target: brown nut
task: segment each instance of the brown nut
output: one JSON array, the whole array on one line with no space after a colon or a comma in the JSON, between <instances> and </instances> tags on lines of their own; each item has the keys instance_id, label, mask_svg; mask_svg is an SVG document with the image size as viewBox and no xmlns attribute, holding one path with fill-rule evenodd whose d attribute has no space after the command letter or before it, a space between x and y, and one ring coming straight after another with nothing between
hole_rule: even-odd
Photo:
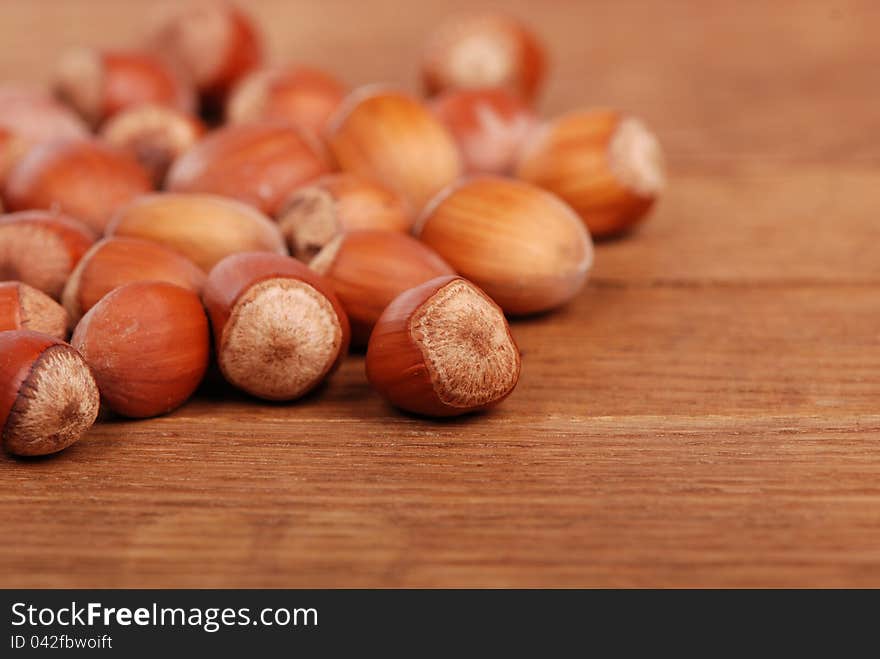
<instances>
[{"instance_id":1,"label":"brown nut","mask_svg":"<svg viewBox=\"0 0 880 659\"><path fill-rule=\"evenodd\" d=\"M468 89L450 90L433 99L431 105L432 109L454 136L462 153L466 170L474 175L479 173L505 175L513 171L524 143L539 125L537 117L527 104L513 93L501 88Z\"/></svg>"},{"instance_id":2,"label":"brown nut","mask_svg":"<svg viewBox=\"0 0 880 659\"><path fill-rule=\"evenodd\" d=\"M427 94L436 94L448 89L484 87L503 87L517 94L528 102L534 102L545 77L546 59L544 49L533 32L522 23L511 17L499 14L481 14L454 19L441 26L428 40L422 59L422 77Z\"/></svg>"},{"instance_id":3,"label":"brown nut","mask_svg":"<svg viewBox=\"0 0 880 659\"><path fill-rule=\"evenodd\" d=\"M6 181L5 198L10 210L45 209L58 209L73 216L98 232L102 232L115 212L134 198L151 190L152 184L148 173L129 155L96 141L84 140L47 142L30 150L11 170Z\"/></svg>"},{"instance_id":4,"label":"brown nut","mask_svg":"<svg viewBox=\"0 0 880 659\"><path fill-rule=\"evenodd\" d=\"M462 164L458 149L450 133L422 102L406 93L372 87L367 87L354 92L347 98L329 123L327 142L332 153L342 169L367 178L374 178L402 196L409 204L411 213L416 214L433 195L460 176Z\"/></svg>"},{"instance_id":5,"label":"brown nut","mask_svg":"<svg viewBox=\"0 0 880 659\"><path fill-rule=\"evenodd\" d=\"M44 92L12 84L0 84L0 186L2 186L9 171L16 161L24 155L31 147L44 142L62 139L83 139L89 136L89 129L78 116Z\"/></svg>"},{"instance_id":6,"label":"brown nut","mask_svg":"<svg viewBox=\"0 0 880 659\"><path fill-rule=\"evenodd\" d=\"M396 232L365 230L340 234L325 246L311 262L309 266L329 281L347 314L351 325L352 345L360 347L366 345L374 325L388 304L402 292L439 276L455 274L452 268L430 248L408 235Z\"/></svg>"},{"instance_id":7,"label":"brown nut","mask_svg":"<svg viewBox=\"0 0 880 659\"><path fill-rule=\"evenodd\" d=\"M278 216L278 224L293 255L304 261L309 261L334 237L340 233L353 230L368 229L409 232L413 221L400 197L378 184L351 174L339 173L324 176L296 190L286 202Z\"/></svg>"},{"instance_id":8,"label":"brown nut","mask_svg":"<svg viewBox=\"0 0 880 659\"><path fill-rule=\"evenodd\" d=\"M60 297L66 281L80 259L94 242L95 236L85 225L54 211L26 211L0 216L0 279L21 281L56 299Z\"/></svg>"},{"instance_id":9,"label":"brown nut","mask_svg":"<svg viewBox=\"0 0 880 659\"><path fill-rule=\"evenodd\" d=\"M151 175L155 186L160 187L172 163L195 144L204 135L205 127L195 116L183 111L158 105L141 105L121 111L103 125L100 134L106 142L132 155Z\"/></svg>"},{"instance_id":10,"label":"brown nut","mask_svg":"<svg viewBox=\"0 0 880 659\"><path fill-rule=\"evenodd\" d=\"M269 400L294 400L314 389L340 364L348 349L350 333L347 317L330 284L306 266L292 258L264 253L249 253L230 256L219 263L210 273L203 296L212 324L219 367L226 379L234 386L255 396Z\"/></svg>"},{"instance_id":11,"label":"brown nut","mask_svg":"<svg viewBox=\"0 0 880 659\"><path fill-rule=\"evenodd\" d=\"M595 237L606 237L626 231L643 218L652 207L665 185L663 154L657 139L640 120L612 111L601 110L570 113L557 119L538 132L525 148L516 173L518 177L555 193L575 209Z\"/></svg>"},{"instance_id":12,"label":"brown nut","mask_svg":"<svg viewBox=\"0 0 880 659\"><path fill-rule=\"evenodd\" d=\"M210 349L210 336L207 318L198 296L193 292L165 282L135 282L119 287L101 299L82 319L75 329L71 343L79 351L94 373L103 400L110 409L120 415L136 418L152 417L172 411L184 403L201 383L209 363Z\"/></svg>"},{"instance_id":13,"label":"brown nut","mask_svg":"<svg viewBox=\"0 0 880 659\"><path fill-rule=\"evenodd\" d=\"M10 454L22 456L46 455L60 451L79 440L94 423L98 415L100 400L98 389L89 368L76 350L60 340L37 332L22 330L0 332L0 435L4 449Z\"/></svg>"},{"instance_id":14,"label":"brown nut","mask_svg":"<svg viewBox=\"0 0 880 659\"><path fill-rule=\"evenodd\" d=\"M70 323L68 315L62 306L44 293L23 283L15 281L0 282L0 331L13 330L30 330L42 333L61 340L65 340Z\"/></svg>"},{"instance_id":15,"label":"brown nut","mask_svg":"<svg viewBox=\"0 0 880 659\"><path fill-rule=\"evenodd\" d=\"M269 215L275 215L293 190L308 181L329 172L329 166L320 149L310 137L289 124L269 123L236 125L223 128L207 136L177 160L168 173L165 187L172 192L206 193L223 195L249 204Z\"/></svg>"},{"instance_id":16,"label":"brown nut","mask_svg":"<svg viewBox=\"0 0 880 659\"><path fill-rule=\"evenodd\" d=\"M174 284L200 295L205 281L205 273L188 259L179 253L156 242L118 236L105 239L94 245L81 259L68 280L62 296L64 307L75 323L105 295L119 286L138 281L162 281Z\"/></svg>"},{"instance_id":17,"label":"brown nut","mask_svg":"<svg viewBox=\"0 0 880 659\"><path fill-rule=\"evenodd\" d=\"M344 85L328 73L308 67L289 67L278 69L267 69L253 72L240 81L227 101L226 120L230 123L248 123L266 120L284 121L319 136L323 135L327 121L341 103L348 91Z\"/></svg>"},{"instance_id":18,"label":"brown nut","mask_svg":"<svg viewBox=\"0 0 880 659\"><path fill-rule=\"evenodd\" d=\"M229 2L211 1L190 2L178 8L158 25L151 39L151 45L158 52L174 61L189 77L203 95L214 101L219 101L240 78L260 64L263 58L263 49L259 33L250 17Z\"/></svg>"},{"instance_id":19,"label":"brown nut","mask_svg":"<svg viewBox=\"0 0 880 659\"><path fill-rule=\"evenodd\" d=\"M415 228L415 235L437 252L460 274L481 287L509 314L520 315L545 311L566 303L582 289L593 260L593 248L589 235L575 213L554 195L526 183L498 177L482 176L452 186L431 203Z\"/></svg>"},{"instance_id":20,"label":"brown nut","mask_svg":"<svg viewBox=\"0 0 880 659\"><path fill-rule=\"evenodd\" d=\"M276 224L251 206L221 196L194 194L153 194L140 197L121 210L107 228L107 235L138 238L159 243L182 254L206 272L228 255L244 251L264 251L287 254L284 240Z\"/></svg>"},{"instance_id":21,"label":"brown nut","mask_svg":"<svg viewBox=\"0 0 880 659\"><path fill-rule=\"evenodd\" d=\"M150 54L133 51L101 51L91 48L77 48L64 54L57 69L54 87L57 96L71 106L92 125L96 126L124 109L144 104L158 104L189 111L195 110L195 93L166 62Z\"/></svg>"},{"instance_id":22,"label":"brown nut","mask_svg":"<svg viewBox=\"0 0 880 659\"><path fill-rule=\"evenodd\" d=\"M366 358L366 373L371 384L387 400L401 409L418 414L437 417L454 416L485 409L500 402L510 394L518 382L521 367L520 354L501 309L475 285L460 277L448 276L431 280L400 295L384 311L371 336Z\"/></svg>"}]
</instances>

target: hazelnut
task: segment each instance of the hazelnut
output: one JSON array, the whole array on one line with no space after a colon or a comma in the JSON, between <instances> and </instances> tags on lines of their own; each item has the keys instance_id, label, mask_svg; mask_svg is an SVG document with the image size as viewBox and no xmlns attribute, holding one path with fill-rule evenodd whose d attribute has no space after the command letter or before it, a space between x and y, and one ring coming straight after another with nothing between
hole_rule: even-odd
<instances>
[{"instance_id":1,"label":"hazelnut","mask_svg":"<svg viewBox=\"0 0 880 659\"><path fill-rule=\"evenodd\" d=\"M320 70L304 67L290 67L281 69L266 69L251 73L239 82L227 102L226 119L229 123L247 123L265 120L284 121L319 136L323 135L327 121L343 100L347 92L345 86L331 75Z\"/></svg>"},{"instance_id":2,"label":"hazelnut","mask_svg":"<svg viewBox=\"0 0 880 659\"><path fill-rule=\"evenodd\" d=\"M119 286L138 281L162 281L175 284L200 295L206 277L203 271L181 254L155 242L124 237L111 237L96 243L81 259L68 280L62 296L64 307L75 323L105 295Z\"/></svg>"},{"instance_id":3,"label":"hazelnut","mask_svg":"<svg viewBox=\"0 0 880 659\"><path fill-rule=\"evenodd\" d=\"M506 175L513 171L523 144L538 126L538 118L527 104L513 93L501 88L451 90L443 93L432 101L431 107L455 138L462 153L466 170L470 173L480 173Z\"/></svg>"},{"instance_id":4,"label":"hazelnut","mask_svg":"<svg viewBox=\"0 0 880 659\"><path fill-rule=\"evenodd\" d=\"M22 456L35 456L51 454L62 450L80 439L96 420L100 404L99 392L89 368L76 350L57 339L37 332L23 330L0 332L0 432L4 449L10 454Z\"/></svg>"},{"instance_id":5,"label":"hazelnut","mask_svg":"<svg viewBox=\"0 0 880 659\"><path fill-rule=\"evenodd\" d=\"M94 235L87 227L72 219L54 211L27 211L0 216L0 279L21 281L55 298L59 298L68 277L80 259L95 241Z\"/></svg>"},{"instance_id":6,"label":"hazelnut","mask_svg":"<svg viewBox=\"0 0 880 659\"><path fill-rule=\"evenodd\" d=\"M421 101L403 92L366 87L354 92L347 98L329 123L327 142L332 153L342 169L368 178L372 177L401 195L409 204L411 213L417 213L431 197L461 175L462 165L457 146L449 132Z\"/></svg>"},{"instance_id":7,"label":"hazelnut","mask_svg":"<svg viewBox=\"0 0 880 659\"><path fill-rule=\"evenodd\" d=\"M59 139L76 139L89 137L88 128L78 116L44 92L12 84L0 84L0 187L14 163L36 144Z\"/></svg>"},{"instance_id":8,"label":"hazelnut","mask_svg":"<svg viewBox=\"0 0 880 659\"><path fill-rule=\"evenodd\" d=\"M210 351L210 336L207 318L198 296L193 292L166 282L135 282L117 288L102 298L82 319L75 329L71 343L79 351L94 373L103 400L111 411L127 417L142 418L164 414L182 405L198 387L208 367Z\"/></svg>"},{"instance_id":9,"label":"hazelnut","mask_svg":"<svg viewBox=\"0 0 880 659\"><path fill-rule=\"evenodd\" d=\"M184 154L172 165L166 180L166 189L175 192L198 192L218 194L243 201L270 215L275 215L293 190L304 183L328 172L330 168L319 147L312 138L290 125L273 122L269 123L228 126L209 135Z\"/></svg>"},{"instance_id":10,"label":"hazelnut","mask_svg":"<svg viewBox=\"0 0 880 659\"><path fill-rule=\"evenodd\" d=\"M101 51L91 48L77 48L66 53L62 58L57 71L54 86L57 96L72 107L93 126L100 125L103 121L124 109L148 103L164 105L190 111L195 109L194 93L165 61L147 53L118 51Z\"/></svg>"},{"instance_id":11,"label":"hazelnut","mask_svg":"<svg viewBox=\"0 0 880 659\"><path fill-rule=\"evenodd\" d=\"M186 72L197 88L211 102L218 102L239 79L262 63L263 50L258 30L250 18L240 9L227 2L209 0L188 3L163 18L152 35L151 42L154 49L167 56Z\"/></svg>"},{"instance_id":12,"label":"hazelnut","mask_svg":"<svg viewBox=\"0 0 880 659\"><path fill-rule=\"evenodd\" d=\"M372 229L405 232L411 231L412 220L402 199L391 191L378 184L351 174L339 173L326 175L295 191L286 202L278 216L278 223L293 255L302 260L308 261L337 234L347 231L362 229Z\"/></svg>"},{"instance_id":13,"label":"hazelnut","mask_svg":"<svg viewBox=\"0 0 880 659\"><path fill-rule=\"evenodd\" d=\"M426 91L431 95L450 89L484 87L503 87L515 93L528 102L533 102L544 80L546 65L544 48L531 30L514 18L499 14L482 14L454 19L438 28L428 40L422 59L422 77Z\"/></svg>"},{"instance_id":14,"label":"hazelnut","mask_svg":"<svg viewBox=\"0 0 880 659\"><path fill-rule=\"evenodd\" d=\"M184 111L158 105L141 105L121 111L103 125L99 135L108 143L131 154L150 174L156 187L161 186L167 172L174 160L188 150L201 138L205 131L204 124L194 116Z\"/></svg>"},{"instance_id":15,"label":"hazelnut","mask_svg":"<svg viewBox=\"0 0 880 659\"><path fill-rule=\"evenodd\" d=\"M434 279L401 294L386 309L379 319L370 339L366 357L366 373L371 384L389 402L405 411L428 416L453 416L484 409L496 404L508 396L517 384L520 372L520 355L502 311L490 298L471 282L454 275Z\"/></svg>"},{"instance_id":16,"label":"hazelnut","mask_svg":"<svg viewBox=\"0 0 880 659\"><path fill-rule=\"evenodd\" d=\"M386 231L363 230L340 234L325 246L310 264L311 268L324 276L332 285L351 322L352 344L364 347L377 320L389 303L401 293L438 276L455 274L452 268L431 249L410 236L402 233Z\"/></svg>"},{"instance_id":17,"label":"hazelnut","mask_svg":"<svg viewBox=\"0 0 880 659\"><path fill-rule=\"evenodd\" d=\"M42 144L31 149L11 170L6 181L5 200L10 210L43 209L58 209L77 218L97 232L102 232L116 210L135 197L153 189L149 175L131 156L96 141L86 140L65 140Z\"/></svg>"},{"instance_id":18,"label":"hazelnut","mask_svg":"<svg viewBox=\"0 0 880 659\"><path fill-rule=\"evenodd\" d=\"M214 195L164 193L141 196L121 210L107 228L107 235L138 238L159 243L182 254L206 272L226 256L243 251L264 251L288 254L283 238L276 224L252 207L234 200Z\"/></svg>"},{"instance_id":19,"label":"hazelnut","mask_svg":"<svg viewBox=\"0 0 880 659\"><path fill-rule=\"evenodd\" d=\"M224 376L232 385L255 396L269 400L294 400L314 389L338 366L348 349L350 330L346 315L331 286L319 275L295 259L266 253L246 253L226 257L209 274L203 297L212 324L219 367Z\"/></svg>"},{"instance_id":20,"label":"hazelnut","mask_svg":"<svg viewBox=\"0 0 880 659\"><path fill-rule=\"evenodd\" d=\"M42 333L61 340L66 339L69 322L68 314L62 306L44 293L25 284L15 281L0 282L0 331L11 330L30 330Z\"/></svg>"},{"instance_id":21,"label":"hazelnut","mask_svg":"<svg viewBox=\"0 0 880 659\"><path fill-rule=\"evenodd\" d=\"M89 128L77 115L42 89L11 83L0 83L0 124L32 144L57 139L68 139L83 138L89 136Z\"/></svg>"},{"instance_id":22,"label":"hazelnut","mask_svg":"<svg viewBox=\"0 0 880 659\"><path fill-rule=\"evenodd\" d=\"M630 228L647 214L665 185L663 157L659 142L642 121L610 110L576 112L560 117L538 132L525 148L516 173L519 178L554 192L574 208L594 236L603 237L618 234Z\"/></svg>"},{"instance_id":23,"label":"hazelnut","mask_svg":"<svg viewBox=\"0 0 880 659\"><path fill-rule=\"evenodd\" d=\"M520 315L545 311L566 303L582 289L593 260L593 249L590 237L576 214L554 195L526 183L498 177L483 176L474 178L450 187L430 204L416 226L415 235L442 256L457 272L482 288L509 314Z\"/></svg>"}]
</instances>

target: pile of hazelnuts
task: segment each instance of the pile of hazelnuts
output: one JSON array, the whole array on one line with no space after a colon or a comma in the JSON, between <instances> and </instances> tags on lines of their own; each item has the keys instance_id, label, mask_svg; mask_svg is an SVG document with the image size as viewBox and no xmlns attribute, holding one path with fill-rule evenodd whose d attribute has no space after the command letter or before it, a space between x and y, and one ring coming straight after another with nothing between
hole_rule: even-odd
<instances>
[{"instance_id":1,"label":"pile of hazelnuts","mask_svg":"<svg viewBox=\"0 0 880 659\"><path fill-rule=\"evenodd\" d=\"M0 348L0 424L3 446L12 455L52 454L80 439L101 412L137 419L165 414L185 403L214 366L230 385L261 399L292 402L322 384L353 347L366 350L366 377L379 394L404 411L433 418L457 415L493 406L513 392L522 362L506 318L543 313L565 304L581 291L593 262L592 237L624 233L647 213L665 183L659 143L639 119L610 110L575 111L546 121L532 109L545 75L545 51L531 30L513 18L493 14L458 18L439 28L428 41L420 63L426 99L386 85L350 89L325 71L298 65L264 68L260 36L249 16L226 2L201 2L164 17L140 51L75 50L62 57L50 92L0 83L0 182L5 213L0 220Z\"/></svg>"}]
</instances>

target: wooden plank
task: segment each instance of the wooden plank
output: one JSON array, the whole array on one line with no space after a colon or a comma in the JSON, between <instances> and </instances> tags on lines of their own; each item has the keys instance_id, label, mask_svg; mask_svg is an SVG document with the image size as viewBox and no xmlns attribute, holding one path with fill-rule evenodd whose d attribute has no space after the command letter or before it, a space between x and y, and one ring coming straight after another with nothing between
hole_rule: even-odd
<instances>
[{"instance_id":1,"label":"wooden plank","mask_svg":"<svg viewBox=\"0 0 880 659\"><path fill-rule=\"evenodd\" d=\"M615 284L631 282L647 285L733 284L768 287L766 294L770 298L781 285L840 284L870 286L880 285L880 196L877 192L880 181L876 167L775 166L744 164L712 170L709 166L673 172L668 191L655 212L632 236L600 244L596 259L594 279Z\"/></svg>"},{"instance_id":2,"label":"wooden plank","mask_svg":"<svg viewBox=\"0 0 880 659\"><path fill-rule=\"evenodd\" d=\"M782 416L758 420L740 417L551 417L507 425L504 435L493 431L497 423L470 422L431 428L406 420L337 420L332 423L288 422L278 414L257 424L226 418L220 430L210 418L197 423L169 418L129 426L103 425L85 445L56 459L5 473L3 535L9 539L0 586L62 586L619 586L880 585L880 416L817 418Z\"/></svg>"}]
</instances>

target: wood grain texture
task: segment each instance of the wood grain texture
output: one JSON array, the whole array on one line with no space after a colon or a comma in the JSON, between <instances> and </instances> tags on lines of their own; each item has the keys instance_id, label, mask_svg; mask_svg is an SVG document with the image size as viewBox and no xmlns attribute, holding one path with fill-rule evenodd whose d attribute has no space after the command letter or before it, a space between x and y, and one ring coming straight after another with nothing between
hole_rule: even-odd
<instances>
[{"instance_id":1,"label":"wood grain texture","mask_svg":"<svg viewBox=\"0 0 880 659\"><path fill-rule=\"evenodd\" d=\"M720 3L556 0L546 3L511 2L503 5L536 25L550 45L554 70L543 108L551 114L578 105L612 105L639 112L657 129L669 156L671 187L652 218L631 237L600 244L592 283L577 300L557 313L514 323L513 330L524 356L521 386L501 407L483 415L438 424L395 413L370 392L363 374L363 357L351 357L327 386L295 405L267 405L213 385L168 418L100 424L87 438L56 458L24 462L0 457L0 533L8 542L0 586L253 586L880 586L880 126L875 35L880 6L867 0ZM418 11L402 12L393 0L250 3L265 26L275 57L327 64L351 83L393 79L415 88L414 54L425 31L444 15L468 9L466 0L420 3ZM0 77L45 80L63 47L85 41L114 45L142 32L151 2L41 1L0 3Z\"/></svg>"}]
</instances>

